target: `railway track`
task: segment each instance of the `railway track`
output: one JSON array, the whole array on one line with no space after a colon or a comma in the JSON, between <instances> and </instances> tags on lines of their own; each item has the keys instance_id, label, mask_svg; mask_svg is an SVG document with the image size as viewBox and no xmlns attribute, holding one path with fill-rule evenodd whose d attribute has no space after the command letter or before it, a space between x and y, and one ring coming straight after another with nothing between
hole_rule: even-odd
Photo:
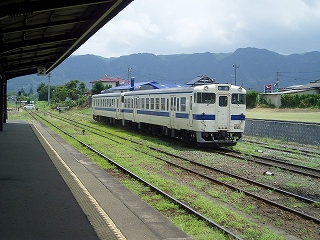
<instances>
[{"instance_id":1,"label":"railway track","mask_svg":"<svg viewBox=\"0 0 320 240\"><path fill-rule=\"evenodd\" d=\"M283 210L294 214L318 224L320 223L319 216L312 216L303 212L298 211L295 209L289 208L280 203L279 202L284 202L288 200L288 198L294 198L309 204L317 203L320 204L320 203L308 198L295 194L264 184L224 171L219 170L219 169L204 165L194 161L166 152L162 151L163 157L158 157L154 155L152 156L158 158L163 161L197 175L208 180L220 185L223 185L235 191L242 192L248 196L264 202ZM80 124L71 119L63 118L61 116L50 114L51 116L59 118L64 121L68 121L76 125L81 128L86 128L86 131L89 131L102 137L107 138L106 134L110 135L110 132L102 132L101 129L96 128L96 129L91 126L84 124ZM261 188L268 189L263 193L259 194L263 196L270 195L267 191L278 192L278 195L272 195L273 200L276 198L281 200L277 202L261 196L246 190L251 188L249 184L253 184L257 185ZM219 178L223 178L223 175L235 178L242 183L238 186L235 186L235 184L229 184L225 182L218 180ZM148 147L151 150L159 152L159 149ZM131 140L130 141L136 144L142 144ZM141 151L138 145L136 149L137 151ZM170 160L166 159L169 154L170 156ZM145 152L145 154L150 154L150 151ZM219 228L215 223L210 223ZM182 206L187 210L188 206ZM129 139L121 139L126 141ZM238 236L234 236L232 237L238 238ZM117 140L112 139L113 142ZM209 220L204 218L207 222ZM188 162L186 167L186 161ZM171 199L171 196L168 197ZM86 145L85 143L82 145ZM90 148L90 146L86 146Z\"/></svg>"},{"instance_id":2,"label":"railway track","mask_svg":"<svg viewBox=\"0 0 320 240\"><path fill-rule=\"evenodd\" d=\"M316 150L317 149L312 150L302 147L296 147L295 145L295 150L289 149L288 150L288 145L282 144L278 144L278 147L270 146L266 143L259 141L246 138L244 138L243 141L249 143L258 144L262 146L267 149L279 151L280 150L283 152L294 154L298 151L309 157L316 157L314 156L320 157L320 152Z\"/></svg>"},{"instance_id":3,"label":"railway track","mask_svg":"<svg viewBox=\"0 0 320 240\"><path fill-rule=\"evenodd\" d=\"M215 150L215 152L219 152L219 153L224 155L229 156L236 158L243 159L265 165L265 166L274 167L281 169L286 170L303 175L308 176L315 178L320 178L320 170L318 169L308 167L296 164L291 163L287 161L280 159L268 157L251 154L245 154L245 155L237 151L232 151L227 149L224 149L220 150Z\"/></svg>"}]
</instances>

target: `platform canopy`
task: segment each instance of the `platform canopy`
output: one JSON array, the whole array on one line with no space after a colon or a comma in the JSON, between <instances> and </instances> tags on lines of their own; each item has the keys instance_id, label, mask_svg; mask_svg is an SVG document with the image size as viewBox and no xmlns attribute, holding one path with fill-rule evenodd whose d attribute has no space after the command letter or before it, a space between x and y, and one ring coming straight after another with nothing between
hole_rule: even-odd
<instances>
[{"instance_id":1,"label":"platform canopy","mask_svg":"<svg viewBox=\"0 0 320 240\"><path fill-rule=\"evenodd\" d=\"M44 75L50 72L69 56L95 33L129 4L132 0L45 0L0 0L0 78L4 78L8 80L15 77L37 73Z\"/></svg>"}]
</instances>

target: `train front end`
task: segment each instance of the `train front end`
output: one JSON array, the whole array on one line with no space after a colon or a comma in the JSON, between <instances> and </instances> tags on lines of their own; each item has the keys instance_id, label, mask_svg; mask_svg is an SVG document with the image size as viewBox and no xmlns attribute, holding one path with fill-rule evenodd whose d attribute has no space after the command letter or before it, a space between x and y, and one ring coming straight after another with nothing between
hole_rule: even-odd
<instances>
[{"instance_id":1,"label":"train front end","mask_svg":"<svg viewBox=\"0 0 320 240\"><path fill-rule=\"evenodd\" d=\"M195 87L194 92L193 120L193 126L196 133L196 137L198 145L229 146L236 145L237 141L241 138L244 131L246 110L246 90L241 87L228 84L214 84L210 85L206 85Z\"/></svg>"}]
</instances>

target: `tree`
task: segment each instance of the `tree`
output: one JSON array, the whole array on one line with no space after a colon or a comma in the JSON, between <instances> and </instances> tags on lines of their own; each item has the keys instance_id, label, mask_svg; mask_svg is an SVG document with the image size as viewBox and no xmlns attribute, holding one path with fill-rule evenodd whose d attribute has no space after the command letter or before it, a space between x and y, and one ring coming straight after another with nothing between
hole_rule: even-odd
<instances>
[{"instance_id":1,"label":"tree","mask_svg":"<svg viewBox=\"0 0 320 240\"><path fill-rule=\"evenodd\" d=\"M80 82L78 86L78 91L81 96L84 95L84 94L86 90L86 84L84 82Z\"/></svg>"},{"instance_id":2,"label":"tree","mask_svg":"<svg viewBox=\"0 0 320 240\"><path fill-rule=\"evenodd\" d=\"M46 84L42 82L43 83L40 83L37 89L38 95L38 100L41 101L48 101L48 86Z\"/></svg>"},{"instance_id":3,"label":"tree","mask_svg":"<svg viewBox=\"0 0 320 240\"><path fill-rule=\"evenodd\" d=\"M94 83L92 89L92 94L100 94L102 90L106 89L105 88L104 84L100 81L98 81Z\"/></svg>"},{"instance_id":4,"label":"tree","mask_svg":"<svg viewBox=\"0 0 320 240\"><path fill-rule=\"evenodd\" d=\"M59 104L63 102L64 105L67 98L75 102L76 103L72 105L76 105L80 98L81 99L82 99L86 90L86 84L83 82L78 81L80 80L72 80L68 82L63 86L50 86L50 96L53 103ZM48 99L48 87L49 86L44 83L40 83L40 84L37 89L38 94L39 96L39 100L43 101L47 101Z\"/></svg>"},{"instance_id":5,"label":"tree","mask_svg":"<svg viewBox=\"0 0 320 240\"><path fill-rule=\"evenodd\" d=\"M247 92L246 97L246 106L249 108L255 108L257 106L258 92L254 90L251 90Z\"/></svg>"}]
</instances>

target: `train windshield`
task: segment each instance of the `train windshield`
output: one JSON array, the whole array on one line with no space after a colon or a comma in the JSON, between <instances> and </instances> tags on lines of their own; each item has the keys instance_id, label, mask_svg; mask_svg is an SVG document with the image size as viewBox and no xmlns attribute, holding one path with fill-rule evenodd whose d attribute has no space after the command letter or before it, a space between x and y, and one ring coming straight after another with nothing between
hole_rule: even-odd
<instances>
[{"instance_id":1,"label":"train windshield","mask_svg":"<svg viewBox=\"0 0 320 240\"><path fill-rule=\"evenodd\" d=\"M245 94L241 94L233 93L232 96L232 104L246 104L246 96Z\"/></svg>"},{"instance_id":2,"label":"train windshield","mask_svg":"<svg viewBox=\"0 0 320 240\"><path fill-rule=\"evenodd\" d=\"M198 93L195 93L195 97L193 98L196 100L196 104L197 103L214 104L215 103L215 99L216 99L215 93L200 92L196 92Z\"/></svg>"}]
</instances>

